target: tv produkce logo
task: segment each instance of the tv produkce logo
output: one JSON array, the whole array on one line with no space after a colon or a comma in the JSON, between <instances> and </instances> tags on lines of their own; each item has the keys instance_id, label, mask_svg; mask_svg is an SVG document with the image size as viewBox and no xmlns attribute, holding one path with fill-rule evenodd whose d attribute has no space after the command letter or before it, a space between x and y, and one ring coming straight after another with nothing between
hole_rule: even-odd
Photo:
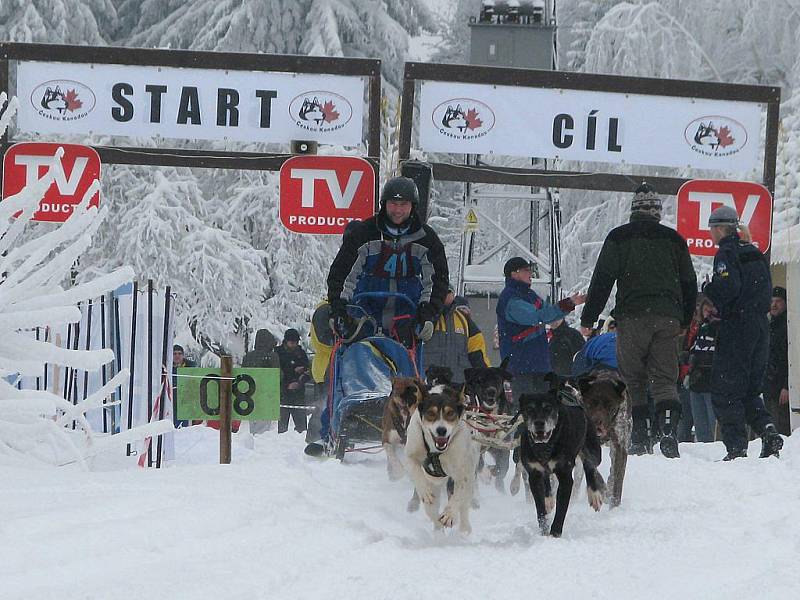
<instances>
[{"instance_id":1,"label":"tv produkce logo","mask_svg":"<svg viewBox=\"0 0 800 600\"><path fill-rule=\"evenodd\" d=\"M453 139L466 140L476 139L484 136L495 126L495 115L491 108L481 101L465 98L454 98L441 103L434 110L432 114L433 123L440 134Z\"/></svg>"},{"instance_id":2,"label":"tv produkce logo","mask_svg":"<svg viewBox=\"0 0 800 600\"><path fill-rule=\"evenodd\" d=\"M39 116L56 121L75 121L85 118L96 107L96 97L91 88L79 82L71 80L50 80L35 87L31 95L31 103Z\"/></svg>"},{"instance_id":3,"label":"tv produkce logo","mask_svg":"<svg viewBox=\"0 0 800 600\"><path fill-rule=\"evenodd\" d=\"M289 112L292 119L298 127L316 133L325 133L339 130L346 126L352 118L353 110L349 101L341 95L327 91L317 90L306 92L295 97L289 105Z\"/></svg>"},{"instance_id":4,"label":"tv produkce logo","mask_svg":"<svg viewBox=\"0 0 800 600\"><path fill-rule=\"evenodd\" d=\"M736 120L726 117L718 116L706 116L698 118L689 123L685 130L684 136L686 141L694 151L705 156L716 157L728 156L737 153L746 145L748 137L745 127Z\"/></svg>"}]
</instances>

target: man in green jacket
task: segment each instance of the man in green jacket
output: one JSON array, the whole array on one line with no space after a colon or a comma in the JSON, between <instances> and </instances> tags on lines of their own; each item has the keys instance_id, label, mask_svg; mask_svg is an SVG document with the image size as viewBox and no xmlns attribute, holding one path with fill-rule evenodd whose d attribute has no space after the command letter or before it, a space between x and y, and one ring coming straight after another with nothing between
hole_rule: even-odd
<instances>
[{"instance_id":1,"label":"man in green jacket","mask_svg":"<svg viewBox=\"0 0 800 600\"><path fill-rule=\"evenodd\" d=\"M681 415L676 383L678 376L678 337L691 321L697 296L697 282L686 242L676 231L661 224L661 200L649 185L643 183L636 190L632 201L630 222L614 229L608 234L597 261L581 318L582 329L591 328L605 306L613 287L617 283L615 314L617 323L617 357L621 374L627 385L632 404L633 424L630 452L637 455L652 451L651 437L661 436L660 446L663 455L670 458L679 458L676 427ZM648 386L656 405L656 420L652 425L647 399Z\"/></svg>"}]
</instances>

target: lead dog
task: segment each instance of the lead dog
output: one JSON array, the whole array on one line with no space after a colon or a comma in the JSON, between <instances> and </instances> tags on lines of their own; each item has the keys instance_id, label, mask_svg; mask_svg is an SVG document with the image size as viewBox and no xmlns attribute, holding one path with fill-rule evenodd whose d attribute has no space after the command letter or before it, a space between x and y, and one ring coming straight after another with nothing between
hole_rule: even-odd
<instances>
[{"instance_id":1,"label":"lead dog","mask_svg":"<svg viewBox=\"0 0 800 600\"><path fill-rule=\"evenodd\" d=\"M621 503L623 484L625 475L631 429L631 409L625 384L616 372L609 370L601 370L578 379L577 384L580 390L584 407L601 444L606 443L610 446L610 456L611 464L607 490L607 497L611 507L616 507Z\"/></svg>"},{"instance_id":2,"label":"lead dog","mask_svg":"<svg viewBox=\"0 0 800 600\"><path fill-rule=\"evenodd\" d=\"M529 476L529 483L536 507L538 523L542 533L547 534L546 515L552 508L553 502L550 476L553 472L559 481L555 502L555 514L549 532L553 537L560 537L568 508L573 485L573 470L577 460L581 461L585 475L589 505L596 511L600 510L605 484L597 468L602 458L600 444L583 408L577 404L567 404L560 398L562 386L558 377L551 373L546 378L551 384L548 392L524 394L520 397L520 412L524 422L520 426L520 461Z\"/></svg>"},{"instance_id":3,"label":"lead dog","mask_svg":"<svg viewBox=\"0 0 800 600\"><path fill-rule=\"evenodd\" d=\"M397 448L405 444L407 427L412 414L416 409L420 401L426 397L427 390L423 382L416 378L408 377L394 377L392 381L392 391L385 404L382 422L382 442L387 458L387 471L390 480L397 480L403 477L404 469L397 453Z\"/></svg>"},{"instance_id":4,"label":"lead dog","mask_svg":"<svg viewBox=\"0 0 800 600\"><path fill-rule=\"evenodd\" d=\"M465 407L463 394L449 386L440 385L432 388L427 396L421 400L409 423L405 449L409 467L408 471L426 513L433 523L435 530L452 527L457 521L461 532L467 534L471 532L469 513L475 489L475 479L479 450L469 431L464 419ZM448 478L453 480L453 492L440 513L441 498L445 495Z\"/></svg>"}]
</instances>

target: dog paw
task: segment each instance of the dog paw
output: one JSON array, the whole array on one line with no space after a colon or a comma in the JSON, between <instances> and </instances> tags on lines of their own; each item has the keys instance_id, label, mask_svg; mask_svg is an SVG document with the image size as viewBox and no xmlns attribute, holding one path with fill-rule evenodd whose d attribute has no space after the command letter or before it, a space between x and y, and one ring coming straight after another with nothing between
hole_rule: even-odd
<instances>
[{"instance_id":1,"label":"dog paw","mask_svg":"<svg viewBox=\"0 0 800 600\"><path fill-rule=\"evenodd\" d=\"M511 495L515 496L520 490L521 485L519 477L514 477L511 482L509 488Z\"/></svg>"},{"instance_id":2,"label":"dog paw","mask_svg":"<svg viewBox=\"0 0 800 600\"><path fill-rule=\"evenodd\" d=\"M556 538L560 538L562 534L562 533L560 530L558 531L551 529L549 535L552 537Z\"/></svg>"},{"instance_id":3,"label":"dog paw","mask_svg":"<svg viewBox=\"0 0 800 600\"><path fill-rule=\"evenodd\" d=\"M444 511L439 518L439 522L443 527L450 528L454 525L455 521L455 511L448 507Z\"/></svg>"},{"instance_id":4,"label":"dog paw","mask_svg":"<svg viewBox=\"0 0 800 600\"><path fill-rule=\"evenodd\" d=\"M552 496L546 496L544 500L545 504L545 510L546 514L551 514L555 507L555 498Z\"/></svg>"},{"instance_id":5,"label":"dog paw","mask_svg":"<svg viewBox=\"0 0 800 600\"><path fill-rule=\"evenodd\" d=\"M420 501L419 496L415 493L412 497L407 504L407 512L411 513L415 512L419 509L420 505Z\"/></svg>"},{"instance_id":6,"label":"dog paw","mask_svg":"<svg viewBox=\"0 0 800 600\"><path fill-rule=\"evenodd\" d=\"M587 488L587 495L589 504L595 511L599 511L601 509L603 502L603 492L598 490L596 491Z\"/></svg>"}]
</instances>

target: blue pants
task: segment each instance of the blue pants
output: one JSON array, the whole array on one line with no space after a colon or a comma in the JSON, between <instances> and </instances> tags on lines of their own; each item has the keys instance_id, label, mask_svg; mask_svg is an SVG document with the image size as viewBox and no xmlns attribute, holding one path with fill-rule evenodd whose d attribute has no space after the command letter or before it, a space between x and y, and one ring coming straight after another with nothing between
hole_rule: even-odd
<instances>
[{"instance_id":1,"label":"blue pants","mask_svg":"<svg viewBox=\"0 0 800 600\"><path fill-rule=\"evenodd\" d=\"M712 394L709 392L698 392L690 391L690 401L696 438L697 442L713 442L715 438L715 431L716 419L712 399Z\"/></svg>"},{"instance_id":2,"label":"blue pants","mask_svg":"<svg viewBox=\"0 0 800 600\"><path fill-rule=\"evenodd\" d=\"M714 410L721 427L722 437L727 450L747 449L747 441L745 423L749 424L757 434L761 434L772 419L765 407L761 394L769 351L769 327L766 314L749 314L732 319L725 319L720 322L711 372Z\"/></svg>"}]
</instances>

